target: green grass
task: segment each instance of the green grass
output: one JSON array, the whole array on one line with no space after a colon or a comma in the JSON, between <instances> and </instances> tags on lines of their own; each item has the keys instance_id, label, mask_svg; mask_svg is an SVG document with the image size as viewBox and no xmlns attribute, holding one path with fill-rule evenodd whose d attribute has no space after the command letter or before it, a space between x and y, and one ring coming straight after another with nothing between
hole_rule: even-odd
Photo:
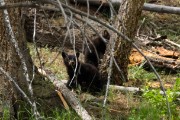
<instances>
[{"instance_id":1,"label":"green grass","mask_svg":"<svg viewBox=\"0 0 180 120\"><path fill-rule=\"evenodd\" d=\"M63 109L62 110L56 109L54 111L53 110L51 115L47 114L49 115L44 115L44 113L42 113L40 114L43 119L48 120L78 120L82 119L74 112L76 111L71 110L67 111ZM32 113L28 110L27 109L25 110L19 111L18 114L18 119L23 120L21 119L35 120L35 118L34 118ZM6 120L5 118L4 120Z\"/></svg>"},{"instance_id":2,"label":"green grass","mask_svg":"<svg viewBox=\"0 0 180 120\"><path fill-rule=\"evenodd\" d=\"M149 97L147 97L147 94L137 108L134 108L131 112L130 117L129 115L129 120L153 120L151 119L155 120L166 119L164 120L168 119L169 114L168 113L167 105L166 104L165 97L161 95L153 94L151 93L153 92L149 93L148 94ZM171 116L172 120L179 120L180 118L180 117L177 116L180 116L179 112L180 112L177 108L177 106L174 102L174 101L169 100L172 98L168 97L169 103L170 104Z\"/></svg>"},{"instance_id":3,"label":"green grass","mask_svg":"<svg viewBox=\"0 0 180 120\"><path fill-rule=\"evenodd\" d=\"M143 69L142 66L133 66L129 67L129 72L128 70L129 74L129 78L135 80L140 80L146 82L151 80L156 79L156 77L153 72L150 72Z\"/></svg>"},{"instance_id":4,"label":"green grass","mask_svg":"<svg viewBox=\"0 0 180 120\"><path fill-rule=\"evenodd\" d=\"M3 107L3 120L9 120L10 118L10 112L9 109L10 111L9 107Z\"/></svg>"},{"instance_id":5,"label":"green grass","mask_svg":"<svg viewBox=\"0 0 180 120\"><path fill-rule=\"evenodd\" d=\"M56 109L52 109L48 111L48 114L43 112L47 112L45 111L41 112L39 109L40 115L43 119L44 120L80 120L79 116L78 116L74 110L70 109L71 110L66 110L62 108L54 108ZM32 112L31 107L27 103L23 101L19 101L20 105L19 103L18 118L18 120L28 119L29 120L35 120L35 119ZM5 120L7 119L2 119Z\"/></svg>"},{"instance_id":6,"label":"green grass","mask_svg":"<svg viewBox=\"0 0 180 120\"><path fill-rule=\"evenodd\" d=\"M152 90L147 87L144 92L142 96L142 101L139 105L138 107L134 108L131 112L130 117L129 115L129 120L149 120L154 119L152 120L166 119L164 120L168 119L169 116L168 109L166 102L166 97L160 94L160 90ZM180 118L180 111L178 108L178 103L176 103L176 101L177 95L173 93L180 91L179 90L180 86L180 79L178 78L173 88L166 91L168 101L170 106L171 114L171 119L174 120L179 120Z\"/></svg>"},{"instance_id":7,"label":"green grass","mask_svg":"<svg viewBox=\"0 0 180 120\"><path fill-rule=\"evenodd\" d=\"M134 67L129 67L129 75L130 79L135 81L139 80L142 81L143 87L145 90L142 97L141 101L142 101L138 106L131 110L131 112L128 119L131 120L152 120L168 119L168 111L165 97L159 93L160 89L152 89L147 86L146 82L148 82L152 81L156 79L156 77L153 72L146 71L140 66L132 66ZM172 117L171 115L172 120L180 120L180 112L178 103L176 101L177 96L174 94L172 93L177 92L180 90L180 81L179 74L168 74L164 72L166 71L160 71L158 72L162 79L163 83L170 82L174 84L173 87L167 89L166 91L168 99L170 106Z\"/></svg>"},{"instance_id":8,"label":"green grass","mask_svg":"<svg viewBox=\"0 0 180 120\"><path fill-rule=\"evenodd\" d=\"M57 109L53 111L53 113L52 117L47 117L46 120L79 120L82 118L78 117L78 116L72 109L71 111L61 110L61 111Z\"/></svg>"},{"instance_id":9,"label":"green grass","mask_svg":"<svg viewBox=\"0 0 180 120\"><path fill-rule=\"evenodd\" d=\"M132 110L130 115L128 119L129 120L160 120L161 116L157 113L159 113L159 109L156 108L151 105L150 103L143 101L140 105L140 106Z\"/></svg>"},{"instance_id":10,"label":"green grass","mask_svg":"<svg viewBox=\"0 0 180 120\"><path fill-rule=\"evenodd\" d=\"M145 18L146 18L144 24L143 22L142 32L146 32L144 33L149 34L150 31L148 30L154 30L158 33L156 34L163 35L167 35L167 38L179 44L180 43L179 38L180 40L180 27L176 27L179 26L180 26L180 17L178 15L170 14L163 14L155 13L155 12L153 13L145 11L141 12L143 13L141 17L141 20ZM177 2L175 2L176 4L177 6ZM145 29L148 28L150 29Z\"/></svg>"},{"instance_id":11,"label":"green grass","mask_svg":"<svg viewBox=\"0 0 180 120\"><path fill-rule=\"evenodd\" d=\"M46 47L42 48L38 48L39 53L39 57L38 58L37 51L35 49L33 44L29 43L28 44L28 48L29 46L31 56L34 63L37 67L41 67L40 63L43 64L43 67L50 70L61 80L67 79L68 77L66 73L66 69L63 63L61 55L58 51L59 50L51 50L50 48Z\"/></svg>"}]
</instances>

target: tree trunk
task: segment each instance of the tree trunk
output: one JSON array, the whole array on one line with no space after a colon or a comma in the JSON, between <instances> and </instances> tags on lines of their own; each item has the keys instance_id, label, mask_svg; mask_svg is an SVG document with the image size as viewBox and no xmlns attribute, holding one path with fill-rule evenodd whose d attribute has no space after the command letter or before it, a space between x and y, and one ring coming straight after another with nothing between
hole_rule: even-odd
<instances>
[{"instance_id":1,"label":"tree trunk","mask_svg":"<svg viewBox=\"0 0 180 120\"><path fill-rule=\"evenodd\" d=\"M125 35L131 39L134 39L136 31L138 20L140 17L142 9L144 2L144 0L123 0L119 10L118 14L115 21L115 25L119 31L120 31ZM119 36L115 37L117 38L112 38L110 42L110 43L114 43L115 41L114 52L114 57L118 66L119 66L122 72L119 71L115 64L113 64L112 69L113 73L112 74L112 80L116 83L114 84L122 85L123 83L123 81L128 81L128 69L129 57L132 46L133 45L129 42L128 42L121 37ZM109 62L109 57L106 57L100 68L102 73L103 77L107 78L107 71L106 71L108 66L107 65ZM109 56L110 52L109 54L108 50L105 54L105 56ZM113 45L109 45L109 49L107 50L111 49L112 50ZM117 35L113 35L111 36L115 36ZM117 18L120 18L120 20L118 19ZM103 64L104 63L106 64Z\"/></svg>"},{"instance_id":2,"label":"tree trunk","mask_svg":"<svg viewBox=\"0 0 180 120\"><path fill-rule=\"evenodd\" d=\"M26 73L24 72L22 63L20 57L17 53L13 43L10 41L10 37L9 32L6 28L4 20L3 10L1 10L0 13L0 30L1 28L0 35L0 67L6 71L10 75L12 79L14 79L19 86L28 96L31 100L33 100L28 89L29 86L27 82L25 77ZM17 110L18 106L22 105L21 108L28 105L29 106L29 104L27 104L26 100L22 94L14 85L1 70L0 73L0 95L1 93L0 100L0 118L4 118L6 112L10 114L11 119L13 119L15 113L19 112ZM32 83L32 87L34 96L34 100L38 103L37 109L38 107L39 112L45 113L50 112L55 108L61 106L57 93L56 94L55 89L52 85L52 84L47 81L46 81L38 74L36 69L34 69L35 75L34 79ZM29 77L30 75L30 80L32 80L33 74L33 63L30 56L29 51L27 47L26 39L22 25L22 19L23 21L22 14L23 12L18 8L12 8L8 10L11 25L21 53L22 53L24 59L27 66ZM5 3L10 3L21 2L21 0L6 0ZM25 110L22 112L28 112L30 111L25 111L26 109L22 109ZM32 109L29 107L28 110Z\"/></svg>"}]
</instances>

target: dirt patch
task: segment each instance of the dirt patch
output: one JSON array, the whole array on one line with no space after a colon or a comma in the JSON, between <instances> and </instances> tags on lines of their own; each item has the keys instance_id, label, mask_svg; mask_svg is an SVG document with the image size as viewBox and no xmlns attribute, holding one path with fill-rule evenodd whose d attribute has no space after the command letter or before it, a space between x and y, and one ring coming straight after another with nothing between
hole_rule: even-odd
<instances>
[{"instance_id":1,"label":"dirt patch","mask_svg":"<svg viewBox=\"0 0 180 120\"><path fill-rule=\"evenodd\" d=\"M111 119L116 119L114 120L123 119L127 119L129 114L132 109L136 107L139 103L139 100L137 98L133 98L132 94L127 93L127 94L122 93L118 91L113 91L113 95L110 95L110 97L108 97L106 106L104 109L102 106L104 99L104 97L103 96L97 97L91 97L86 95L86 99L90 99L88 100L84 100L82 101L85 108L95 119L100 120L104 117ZM80 95L80 99L82 96L84 95Z\"/></svg>"}]
</instances>

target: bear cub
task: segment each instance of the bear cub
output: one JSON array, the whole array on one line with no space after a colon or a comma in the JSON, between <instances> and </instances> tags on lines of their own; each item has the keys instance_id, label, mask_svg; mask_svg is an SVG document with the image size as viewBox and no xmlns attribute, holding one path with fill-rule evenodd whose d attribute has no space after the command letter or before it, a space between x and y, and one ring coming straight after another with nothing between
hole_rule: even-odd
<instances>
[{"instance_id":1,"label":"bear cub","mask_svg":"<svg viewBox=\"0 0 180 120\"><path fill-rule=\"evenodd\" d=\"M68 55L67 53L63 52L62 51L62 55L64 63L66 67L69 78L68 82L67 83L67 87L70 88L76 88L80 85L82 91L85 92L89 91L90 92L100 92L102 90L103 86L102 81L101 83L101 78L97 68L96 67L92 65L87 63L83 63L79 61L79 57L80 53L78 52L77 51L76 55Z\"/></svg>"},{"instance_id":2,"label":"bear cub","mask_svg":"<svg viewBox=\"0 0 180 120\"><path fill-rule=\"evenodd\" d=\"M99 36L98 35L95 39L91 40L92 43L87 44L89 45L89 49L87 46L85 49L84 56L85 54L85 63L88 63L93 65L98 68L98 64L100 63L100 59L102 59L104 54L105 54L106 46L106 44L104 40ZM104 38L108 41L110 39L110 35L108 31L106 30L105 29L102 35L103 39Z\"/></svg>"}]
</instances>

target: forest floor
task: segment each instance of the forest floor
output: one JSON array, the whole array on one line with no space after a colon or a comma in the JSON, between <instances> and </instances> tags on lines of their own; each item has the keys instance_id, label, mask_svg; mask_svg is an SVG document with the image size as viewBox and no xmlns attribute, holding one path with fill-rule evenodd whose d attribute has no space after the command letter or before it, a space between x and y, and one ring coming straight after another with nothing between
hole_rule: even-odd
<instances>
[{"instance_id":1,"label":"forest floor","mask_svg":"<svg viewBox=\"0 0 180 120\"><path fill-rule=\"evenodd\" d=\"M146 104L145 107L149 107L149 111L151 111L151 104L143 100L142 96L136 95L135 94L126 92L126 93L116 90L110 90L109 92L107 105L105 110L106 114L102 114L104 109L102 105L104 97L103 98L103 93L95 98L91 95L84 93L82 94L78 93L78 97L79 97L83 105L92 116L96 119L102 119L103 115L105 115L106 119L114 119L116 120L133 118L132 114L136 113L136 111L140 110L140 106ZM139 23L140 26L144 18L143 26L140 30L141 34L151 37L157 37L154 33L161 35L167 35L167 38L173 41L178 44L180 44L180 16L176 15L166 14L155 13L144 11L143 10L141 19ZM160 84L153 72L143 69L142 64L138 65L130 64L129 67L129 82L124 85L129 86L138 87L146 89L146 88L158 90L160 89ZM68 78L65 66L64 68L63 60L60 53L58 48L39 47L40 57L44 67L49 69L61 80L67 80ZM171 71L167 71L164 69L155 68L159 71L158 72L162 79L164 86L166 90L173 89L176 83L177 79L180 79L180 75L179 71L172 73ZM40 63L33 45L32 43L28 43L33 60L36 65L40 68ZM162 0L159 4L180 6L179 0L167 0L162 2ZM177 105L175 109L179 114L175 115L180 116L180 104L175 104ZM153 113L147 115L152 119ZM73 53L73 51L69 49L66 50L70 53ZM83 62L83 54L80 57ZM160 100L159 96L156 98ZM177 52L180 52L178 49ZM160 118L163 119L163 116ZM85 10L85 8L81 8ZM101 13L101 15L103 14L105 13ZM176 118L173 119L176 120ZM167 115L165 118L166 119Z\"/></svg>"}]
</instances>

